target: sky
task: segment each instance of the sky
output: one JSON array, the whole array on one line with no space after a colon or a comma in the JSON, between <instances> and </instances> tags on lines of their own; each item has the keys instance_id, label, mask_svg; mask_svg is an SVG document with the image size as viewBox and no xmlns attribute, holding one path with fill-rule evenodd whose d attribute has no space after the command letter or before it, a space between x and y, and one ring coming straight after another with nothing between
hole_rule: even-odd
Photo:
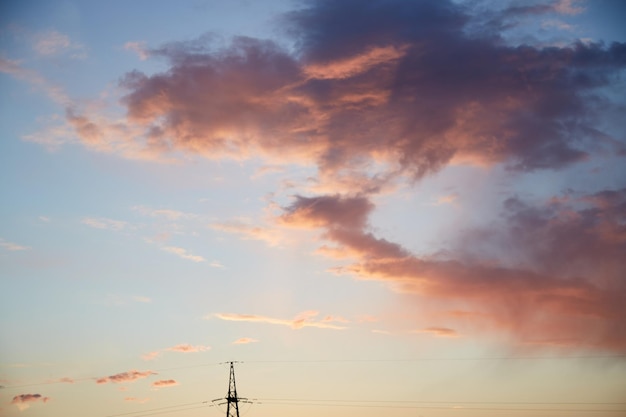
<instances>
[{"instance_id":1,"label":"sky","mask_svg":"<svg viewBox=\"0 0 626 417\"><path fill-rule=\"evenodd\" d=\"M219 400L228 393L231 360L234 364L242 416L386 415L391 417L566 416L626 416L626 25L626 4L620 0L267 0L95 1L87 0L1 1L0 7L0 414L8 417L27 416L102 417L164 415L196 417L226 414Z\"/></svg>"}]
</instances>

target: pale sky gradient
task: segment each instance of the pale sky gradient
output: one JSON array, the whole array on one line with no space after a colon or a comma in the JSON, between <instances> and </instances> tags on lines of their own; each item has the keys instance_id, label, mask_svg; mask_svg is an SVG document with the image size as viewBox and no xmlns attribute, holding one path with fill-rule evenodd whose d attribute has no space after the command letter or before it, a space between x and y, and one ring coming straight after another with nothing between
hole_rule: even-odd
<instances>
[{"instance_id":1,"label":"pale sky gradient","mask_svg":"<svg viewBox=\"0 0 626 417\"><path fill-rule=\"evenodd\" d=\"M626 7L621 0L352 0L43 1L2 1L0 11L0 416L104 417L162 415L195 417L225 414L212 400L226 395L230 361L236 361L238 392L254 404L241 406L248 416L328 416L519 417L626 416L626 15Z\"/></svg>"}]
</instances>

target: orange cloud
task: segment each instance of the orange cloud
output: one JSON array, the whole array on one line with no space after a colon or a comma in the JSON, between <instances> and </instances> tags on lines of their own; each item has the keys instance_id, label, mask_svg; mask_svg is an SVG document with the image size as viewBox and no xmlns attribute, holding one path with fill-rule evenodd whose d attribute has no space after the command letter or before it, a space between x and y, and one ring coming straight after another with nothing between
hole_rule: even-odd
<instances>
[{"instance_id":1,"label":"orange cloud","mask_svg":"<svg viewBox=\"0 0 626 417\"><path fill-rule=\"evenodd\" d=\"M33 403L38 402L47 403L50 399L49 397L45 397L39 394L19 394L21 395L14 396L10 404L16 405L20 411L22 411L30 407Z\"/></svg>"},{"instance_id":2,"label":"orange cloud","mask_svg":"<svg viewBox=\"0 0 626 417\"><path fill-rule=\"evenodd\" d=\"M300 329L304 327L312 327L339 330L345 329L345 327L332 324L324 320L318 321L313 319L320 314L316 311L306 311L301 313L292 319L282 319L269 317L265 316L244 314L222 313L214 314L220 319L230 321L237 321L263 323L273 324L286 326L295 329Z\"/></svg>"},{"instance_id":3,"label":"orange cloud","mask_svg":"<svg viewBox=\"0 0 626 417\"><path fill-rule=\"evenodd\" d=\"M406 48L391 46L373 47L368 51L357 55L325 63L316 63L308 65L304 69L305 74L314 79L343 79L353 77L381 64L394 64L406 53Z\"/></svg>"},{"instance_id":4,"label":"orange cloud","mask_svg":"<svg viewBox=\"0 0 626 417\"><path fill-rule=\"evenodd\" d=\"M109 382L114 383L119 383L132 382L136 380L148 377L152 375L156 375L156 373L152 371L143 371L131 370L133 371L124 372L105 377L100 378L96 379L96 384L104 384Z\"/></svg>"}]
</instances>

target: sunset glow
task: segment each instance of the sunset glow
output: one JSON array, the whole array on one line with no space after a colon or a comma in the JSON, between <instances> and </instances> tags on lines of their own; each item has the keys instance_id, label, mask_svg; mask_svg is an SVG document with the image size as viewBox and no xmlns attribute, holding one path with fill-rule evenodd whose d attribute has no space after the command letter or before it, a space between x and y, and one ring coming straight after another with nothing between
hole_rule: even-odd
<instances>
[{"instance_id":1,"label":"sunset glow","mask_svg":"<svg viewBox=\"0 0 626 417\"><path fill-rule=\"evenodd\" d=\"M0 415L68 417L220 416L229 386L230 363L234 361L242 415L253 416L525 417L626 416L626 25L626 3L619 0L207 0L115 2L38 0L0 4L0 194Z\"/></svg>"}]
</instances>

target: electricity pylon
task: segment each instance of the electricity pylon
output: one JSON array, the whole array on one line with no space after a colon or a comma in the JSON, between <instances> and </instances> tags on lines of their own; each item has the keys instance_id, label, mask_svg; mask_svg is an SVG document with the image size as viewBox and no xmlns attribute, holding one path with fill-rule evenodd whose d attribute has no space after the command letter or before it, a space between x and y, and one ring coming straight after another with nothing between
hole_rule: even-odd
<instances>
[{"instance_id":1,"label":"electricity pylon","mask_svg":"<svg viewBox=\"0 0 626 417\"><path fill-rule=\"evenodd\" d=\"M220 405L225 404L227 405L226 417L239 417L239 402L248 402L246 398L241 398L237 396L236 383L235 384L234 362L229 362L230 366L229 387L227 396L225 398L221 398L213 401L226 400L226 403L220 403Z\"/></svg>"}]
</instances>

